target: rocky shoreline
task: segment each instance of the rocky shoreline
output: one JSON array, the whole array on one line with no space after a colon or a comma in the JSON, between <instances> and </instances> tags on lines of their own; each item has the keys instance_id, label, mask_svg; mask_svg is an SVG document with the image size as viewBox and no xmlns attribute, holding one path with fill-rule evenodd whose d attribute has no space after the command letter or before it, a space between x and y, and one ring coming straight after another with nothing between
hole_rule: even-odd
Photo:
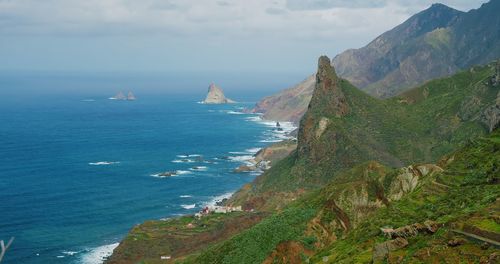
<instances>
[{"instance_id":1,"label":"rocky shoreline","mask_svg":"<svg viewBox=\"0 0 500 264\"><path fill-rule=\"evenodd\" d=\"M144 233L157 233L159 226L172 230L164 233L165 240L161 239L161 244L168 245L170 240L179 242L169 251L159 257L157 256L149 260L162 261L173 261L179 257L184 256L207 244L223 240L256 224L269 214L268 213L248 209L244 209L240 206L232 206L233 195L217 201L213 205L204 207L199 213L185 215L157 220L152 220L136 225L118 245L103 263L135 263L136 259L131 259L130 255L144 253L141 244L138 249L138 243L147 243L137 237ZM272 131L278 132L283 140L278 142L271 142L265 147L253 154L251 159L245 160L243 164L234 169L233 173L255 173L261 175L280 160L286 157L297 148L296 127L283 129L278 121L263 120L267 125L276 124ZM158 177L167 178L178 175L178 171L166 171L154 175ZM186 232L187 239L174 238L169 234L174 230L178 233ZM200 228L200 233L191 233ZM243 190L246 186L242 186L238 191ZM136 251L140 252L131 253L128 251ZM199 243L194 243L191 241L199 241ZM152 247L158 247L155 243Z\"/></svg>"}]
</instances>

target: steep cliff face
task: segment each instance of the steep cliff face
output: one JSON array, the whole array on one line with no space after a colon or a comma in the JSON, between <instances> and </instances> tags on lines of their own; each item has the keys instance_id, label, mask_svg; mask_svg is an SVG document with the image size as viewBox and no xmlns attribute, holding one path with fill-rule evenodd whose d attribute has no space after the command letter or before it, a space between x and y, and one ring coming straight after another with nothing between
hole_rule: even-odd
<instances>
[{"instance_id":1,"label":"steep cliff face","mask_svg":"<svg viewBox=\"0 0 500 264\"><path fill-rule=\"evenodd\" d=\"M349 109L347 102L334 69L331 65L330 58L323 56L319 58L314 91L306 113L302 119L300 125L298 137L298 152L300 156L311 154L312 151L315 150L314 145L323 134L331 121L329 118L340 118L344 116L348 113Z\"/></svg>"},{"instance_id":2,"label":"steep cliff face","mask_svg":"<svg viewBox=\"0 0 500 264\"><path fill-rule=\"evenodd\" d=\"M266 97L259 101L251 111L255 113L263 113L263 119L279 121L289 121L298 124L306 110L313 93L316 77L315 75L311 75L303 81L295 86L285 90L275 95Z\"/></svg>"},{"instance_id":3,"label":"steep cliff face","mask_svg":"<svg viewBox=\"0 0 500 264\"><path fill-rule=\"evenodd\" d=\"M236 103L233 100L226 98L223 92L223 90L216 85L212 83L213 84L210 84L206 98L203 102L203 103L208 104L219 104Z\"/></svg>"}]
</instances>

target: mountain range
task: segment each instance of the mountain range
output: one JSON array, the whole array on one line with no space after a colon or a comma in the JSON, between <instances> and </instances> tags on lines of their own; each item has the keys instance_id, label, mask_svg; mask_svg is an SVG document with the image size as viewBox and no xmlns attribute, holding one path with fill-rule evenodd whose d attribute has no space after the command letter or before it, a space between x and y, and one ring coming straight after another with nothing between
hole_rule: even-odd
<instances>
[{"instance_id":1,"label":"mountain range","mask_svg":"<svg viewBox=\"0 0 500 264\"><path fill-rule=\"evenodd\" d=\"M441 4L435 4L423 11L411 17L403 23L377 37L367 45L359 49L350 49L336 56L333 60L338 75L347 80L360 89L375 97L386 98L394 96L432 79L448 76L474 65L486 64L500 57L500 5L500 1L494 0L484 4L479 8L466 12L462 12ZM305 111L312 94L314 87L313 78L309 77L302 82L273 96L266 97L256 104L253 112L263 113L265 119L298 122Z\"/></svg>"}]
</instances>

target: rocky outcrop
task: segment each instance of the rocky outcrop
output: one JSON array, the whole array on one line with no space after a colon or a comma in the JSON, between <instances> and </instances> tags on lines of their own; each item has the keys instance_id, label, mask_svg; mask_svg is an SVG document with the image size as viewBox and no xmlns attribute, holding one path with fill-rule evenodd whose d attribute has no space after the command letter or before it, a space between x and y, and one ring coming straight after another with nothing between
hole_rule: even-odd
<instances>
[{"instance_id":1,"label":"rocky outcrop","mask_svg":"<svg viewBox=\"0 0 500 264\"><path fill-rule=\"evenodd\" d=\"M262 149L255 154L254 160L256 164L260 167L264 166L266 169L287 156L296 149L297 145L296 140L284 140L286 141L279 142L266 147Z\"/></svg>"},{"instance_id":2,"label":"rocky outcrop","mask_svg":"<svg viewBox=\"0 0 500 264\"><path fill-rule=\"evenodd\" d=\"M423 223L417 223L401 227L395 229L391 228L381 228L382 233L386 236L392 239L395 238L406 238L415 236L419 234L425 233L432 234L436 232L441 226L435 221L428 220Z\"/></svg>"},{"instance_id":3,"label":"rocky outcrop","mask_svg":"<svg viewBox=\"0 0 500 264\"><path fill-rule=\"evenodd\" d=\"M383 260L388 256L390 252L400 249L404 248L408 246L408 242L406 239L398 237L398 238L380 243L374 246L373 251L373 263L378 263Z\"/></svg>"},{"instance_id":4,"label":"rocky outcrop","mask_svg":"<svg viewBox=\"0 0 500 264\"><path fill-rule=\"evenodd\" d=\"M264 171L270 169L272 165L281 160L287 156L293 151L295 150L297 145L296 140L290 139L291 140L286 140L272 144L260 150L254 155L253 159L249 160L249 164L242 165L233 170L234 172L239 173L249 172L256 171Z\"/></svg>"},{"instance_id":5,"label":"rocky outcrop","mask_svg":"<svg viewBox=\"0 0 500 264\"><path fill-rule=\"evenodd\" d=\"M485 109L481 116L481 120L488 128L489 132L493 132L492 131L500 126L500 91L497 95L497 96L495 104Z\"/></svg>"},{"instance_id":6,"label":"rocky outcrop","mask_svg":"<svg viewBox=\"0 0 500 264\"><path fill-rule=\"evenodd\" d=\"M222 89L216 85L212 83L209 87L208 89L208 93L205 100L204 99L203 103L208 104L219 104L236 103L233 100L226 98L224 94Z\"/></svg>"},{"instance_id":7,"label":"rocky outcrop","mask_svg":"<svg viewBox=\"0 0 500 264\"><path fill-rule=\"evenodd\" d=\"M232 171L236 172L234 173L239 173L250 172L255 171L257 168L254 166L242 165Z\"/></svg>"},{"instance_id":8,"label":"rocky outcrop","mask_svg":"<svg viewBox=\"0 0 500 264\"><path fill-rule=\"evenodd\" d=\"M316 76L316 80L313 94L306 113L301 121L298 136L298 150L300 155L306 154L311 148L311 144L321 136L330 122L329 118L340 118L348 114L349 108L340 84L340 80L337 76L329 58L326 56L321 56L318 61L318 70Z\"/></svg>"},{"instance_id":9,"label":"rocky outcrop","mask_svg":"<svg viewBox=\"0 0 500 264\"><path fill-rule=\"evenodd\" d=\"M416 189L422 178L430 174L443 171L443 169L438 166L431 164L425 164L423 165L411 165L407 167L401 168L398 174L392 182L388 191L388 199L391 201L399 200L405 195L411 192Z\"/></svg>"},{"instance_id":10,"label":"rocky outcrop","mask_svg":"<svg viewBox=\"0 0 500 264\"><path fill-rule=\"evenodd\" d=\"M255 113L263 113L262 117L267 120L288 121L298 124L304 114L311 99L315 84L315 75L311 75L297 85L282 91L278 94L266 97L259 101L250 112Z\"/></svg>"}]
</instances>

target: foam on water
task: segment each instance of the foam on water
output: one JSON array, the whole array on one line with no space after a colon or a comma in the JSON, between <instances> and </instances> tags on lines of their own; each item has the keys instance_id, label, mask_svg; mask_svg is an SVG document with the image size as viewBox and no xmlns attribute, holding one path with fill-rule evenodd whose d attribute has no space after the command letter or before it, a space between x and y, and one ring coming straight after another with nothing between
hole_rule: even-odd
<instances>
[{"instance_id":1,"label":"foam on water","mask_svg":"<svg viewBox=\"0 0 500 264\"><path fill-rule=\"evenodd\" d=\"M207 202L203 203L203 207L212 207L216 206L217 203L223 201L224 199L228 199L235 193L233 192L228 192L221 195L215 196Z\"/></svg>"},{"instance_id":2,"label":"foam on water","mask_svg":"<svg viewBox=\"0 0 500 264\"><path fill-rule=\"evenodd\" d=\"M245 114L246 113L234 111L227 111L228 114L241 115Z\"/></svg>"},{"instance_id":3,"label":"foam on water","mask_svg":"<svg viewBox=\"0 0 500 264\"><path fill-rule=\"evenodd\" d=\"M183 198L190 198L193 196L191 195L181 195L178 197Z\"/></svg>"},{"instance_id":4,"label":"foam on water","mask_svg":"<svg viewBox=\"0 0 500 264\"><path fill-rule=\"evenodd\" d=\"M255 154L261 150L263 148L252 148L244 150L248 153Z\"/></svg>"},{"instance_id":5,"label":"foam on water","mask_svg":"<svg viewBox=\"0 0 500 264\"><path fill-rule=\"evenodd\" d=\"M174 163L192 163L196 162L195 160L189 159L176 159L171 161Z\"/></svg>"},{"instance_id":6,"label":"foam on water","mask_svg":"<svg viewBox=\"0 0 500 264\"><path fill-rule=\"evenodd\" d=\"M165 178L174 177L179 175L183 175L190 174L193 172L186 170L177 170L172 172L172 175L168 176L161 176L162 173L158 173L152 174L149 176L160 178Z\"/></svg>"},{"instance_id":7,"label":"foam on water","mask_svg":"<svg viewBox=\"0 0 500 264\"><path fill-rule=\"evenodd\" d=\"M121 162L115 161L100 161L98 162L93 162L87 163L90 165L96 166L109 165L118 164Z\"/></svg>"},{"instance_id":8,"label":"foam on water","mask_svg":"<svg viewBox=\"0 0 500 264\"><path fill-rule=\"evenodd\" d=\"M80 261L81 264L102 264L105 260L108 257L112 254L114 249L120 244L118 243L112 243L114 244L110 244L101 246L88 250L88 252L82 255L82 257Z\"/></svg>"},{"instance_id":9,"label":"foam on water","mask_svg":"<svg viewBox=\"0 0 500 264\"><path fill-rule=\"evenodd\" d=\"M182 208L187 209L187 210L192 209L196 207L196 204L190 204L184 205L185 204L181 205Z\"/></svg>"},{"instance_id":10,"label":"foam on water","mask_svg":"<svg viewBox=\"0 0 500 264\"><path fill-rule=\"evenodd\" d=\"M198 166L191 168L188 170L195 171L207 171L208 169L208 167L204 166Z\"/></svg>"},{"instance_id":11,"label":"foam on water","mask_svg":"<svg viewBox=\"0 0 500 264\"><path fill-rule=\"evenodd\" d=\"M63 251L60 253L66 254L64 255L72 256L77 254L81 252L75 251Z\"/></svg>"}]
</instances>

